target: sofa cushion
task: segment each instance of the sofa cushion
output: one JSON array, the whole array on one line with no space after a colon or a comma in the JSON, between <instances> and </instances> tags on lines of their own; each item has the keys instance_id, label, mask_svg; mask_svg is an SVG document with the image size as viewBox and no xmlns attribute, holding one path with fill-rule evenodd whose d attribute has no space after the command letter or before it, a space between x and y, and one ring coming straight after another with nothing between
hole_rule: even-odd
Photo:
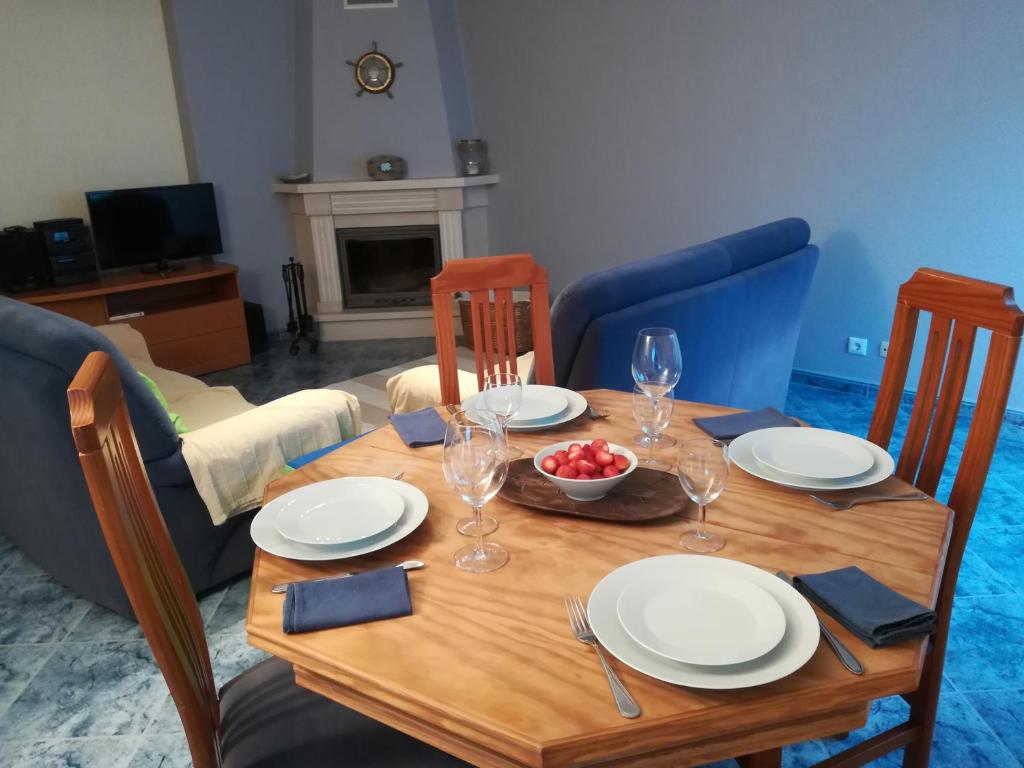
<instances>
[{"instance_id":1,"label":"sofa cushion","mask_svg":"<svg viewBox=\"0 0 1024 768\"><path fill-rule=\"evenodd\" d=\"M139 372L139 375L145 383L149 386L150 390L164 408L178 435L188 432L188 428L184 421L178 413L172 411L167 401L162 392L155 382L144 373Z\"/></svg>"}]
</instances>

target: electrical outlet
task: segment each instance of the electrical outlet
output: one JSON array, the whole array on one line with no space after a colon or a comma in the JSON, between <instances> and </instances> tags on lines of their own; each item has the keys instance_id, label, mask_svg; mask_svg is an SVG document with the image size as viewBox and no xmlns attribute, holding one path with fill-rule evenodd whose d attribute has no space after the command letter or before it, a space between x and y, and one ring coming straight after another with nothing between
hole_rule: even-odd
<instances>
[{"instance_id":1,"label":"electrical outlet","mask_svg":"<svg viewBox=\"0 0 1024 768\"><path fill-rule=\"evenodd\" d=\"M882 340L879 345L879 356L886 359L887 355L889 346L889 340Z\"/></svg>"},{"instance_id":2,"label":"electrical outlet","mask_svg":"<svg viewBox=\"0 0 1024 768\"><path fill-rule=\"evenodd\" d=\"M868 344L867 340L863 338L853 337L848 337L847 350L848 353L853 355L866 356Z\"/></svg>"}]
</instances>

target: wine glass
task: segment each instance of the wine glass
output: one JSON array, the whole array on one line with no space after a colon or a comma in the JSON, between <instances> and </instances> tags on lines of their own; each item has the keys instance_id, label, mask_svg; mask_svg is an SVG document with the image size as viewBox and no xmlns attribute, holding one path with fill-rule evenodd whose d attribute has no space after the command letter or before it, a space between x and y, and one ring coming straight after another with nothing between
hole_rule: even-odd
<instances>
[{"instance_id":1,"label":"wine glass","mask_svg":"<svg viewBox=\"0 0 1024 768\"><path fill-rule=\"evenodd\" d=\"M690 524L680 537L680 545L689 550L702 553L714 552L724 548L726 541L723 536L706 530L705 522L707 505L716 500L723 491L729 470L729 463L724 443L708 438L694 438L681 443L678 454L678 478L683 489L692 501L700 506L697 524Z\"/></svg>"},{"instance_id":2,"label":"wine glass","mask_svg":"<svg viewBox=\"0 0 1024 768\"><path fill-rule=\"evenodd\" d=\"M677 335L673 329L661 327L643 328L638 333L634 347L631 365L632 375L637 386L652 395L659 396L675 388L680 379L682 371L681 353ZM665 435L657 435L654 444L665 447L676 445L675 439ZM645 447L649 443L649 437L643 434L635 435L634 442Z\"/></svg>"},{"instance_id":3,"label":"wine glass","mask_svg":"<svg viewBox=\"0 0 1024 768\"><path fill-rule=\"evenodd\" d=\"M457 568L475 573L484 573L496 570L506 564L509 557L508 553L500 544L484 541L482 531L482 508L501 488L507 476L508 463L503 434L494 424L456 424L446 432L443 454L444 475L449 485L464 501L472 506L477 525L475 541L453 553L453 562Z\"/></svg>"},{"instance_id":4,"label":"wine glass","mask_svg":"<svg viewBox=\"0 0 1024 768\"><path fill-rule=\"evenodd\" d=\"M471 414L461 410L454 412L449 419L446 431L446 435L460 427L483 423L491 425L493 429L503 433L500 423L496 414L490 411L473 409ZM481 515L479 526L475 516L468 516L457 521L456 528L460 534L473 537L480 535L485 536L490 534L497 530L498 522L494 517L487 515ZM452 486L448 465L443 462L443 472L447 483Z\"/></svg>"},{"instance_id":5,"label":"wine glass","mask_svg":"<svg viewBox=\"0 0 1024 768\"><path fill-rule=\"evenodd\" d=\"M671 465L655 457L654 452L658 437L670 425L674 405L672 389L659 396L652 395L637 384L633 392L633 413L642 431L640 444L648 449L648 456L639 463L652 469L665 470L671 469Z\"/></svg>"},{"instance_id":6,"label":"wine glass","mask_svg":"<svg viewBox=\"0 0 1024 768\"><path fill-rule=\"evenodd\" d=\"M523 396L523 381L516 373L499 373L486 376L484 383L484 402L488 410L496 414L504 432L510 460L522 457L524 451L508 442L508 424L521 407Z\"/></svg>"}]
</instances>

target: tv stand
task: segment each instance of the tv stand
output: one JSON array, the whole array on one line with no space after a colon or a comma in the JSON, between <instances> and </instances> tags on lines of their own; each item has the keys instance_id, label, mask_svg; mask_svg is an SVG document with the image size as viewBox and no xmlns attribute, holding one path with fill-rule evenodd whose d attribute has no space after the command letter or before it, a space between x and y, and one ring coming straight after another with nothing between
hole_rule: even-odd
<instances>
[{"instance_id":1,"label":"tv stand","mask_svg":"<svg viewBox=\"0 0 1024 768\"><path fill-rule=\"evenodd\" d=\"M143 265L139 270L144 274L160 274L162 275L185 270L185 264L178 262L172 262L167 259L162 259L154 264Z\"/></svg>"},{"instance_id":2,"label":"tv stand","mask_svg":"<svg viewBox=\"0 0 1024 768\"><path fill-rule=\"evenodd\" d=\"M250 352L243 306L239 289L236 266L209 261L174 264L181 268L173 274L140 274L134 271L101 275L97 281L60 288L51 288L15 294L11 297L69 316L93 326L124 321L143 335L154 363L161 367L192 375L207 373L249 363Z\"/></svg>"}]
</instances>

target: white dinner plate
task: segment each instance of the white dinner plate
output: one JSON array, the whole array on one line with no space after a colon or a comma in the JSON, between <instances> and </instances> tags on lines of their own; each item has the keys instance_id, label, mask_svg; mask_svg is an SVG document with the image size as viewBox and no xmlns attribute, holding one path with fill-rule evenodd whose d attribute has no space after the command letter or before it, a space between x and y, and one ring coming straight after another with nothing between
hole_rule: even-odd
<instances>
[{"instance_id":1,"label":"white dinner plate","mask_svg":"<svg viewBox=\"0 0 1024 768\"><path fill-rule=\"evenodd\" d=\"M395 491L363 478L346 477L324 482L313 483L296 489L282 496L276 521L277 530L284 537L296 542L313 545L350 544L382 533L395 525L404 513L404 500Z\"/></svg>"},{"instance_id":2,"label":"white dinner plate","mask_svg":"<svg viewBox=\"0 0 1024 768\"><path fill-rule=\"evenodd\" d=\"M250 535L256 545L271 554L291 559L309 561L322 561L348 558L366 554L382 549L406 537L418 527L426 517L429 505L426 495L417 488L407 483L386 478L361 478L395 492L403 499L404 511L396 525L380 534L353 544L329 545L310 545L292 541L282 536L276 529L276 517L280 510L278 503L289 495L285 494L273 501L257 513L250 526ZM333 483L337 480L328 480L323 483Z\"/></svg>"},{"instance_id":3,"label":"white dinner plate","mask_svg":"<svg viewBox=\"0 0 1024 768\"><path fill-rule=\"evenodd\" d=\"M734 439L728 446L728 456L731 462L753 476L784 486L809 490L840 490L864 487L876 484L891 476L895 467L895 462L888 452L868 441L851 436L855 440L871 454L874 460L872 468L861 475L843 480L817 480L810 478L797 478L777 472L759 464L752 451L752 446L768 431L780 429L794 429L791 427L779 427L749 432Z\"/></svg>"},{"instance_id":4,"label":"white dinner plate","mask_svg":"<svg viewBox=\"0 0 1024 768\"><path fill-rule=\"evenodd\" d=\"M783 427L767 430L761 430L762 434L750 447L757 462L770 470L791 476L796 480L844 480L866 473L874 464L874 457L862 444L860 439L847 434L830 430L801 427Z\"/></svg>"},{"instance_id":5,"label":"white dinner plate","mask_svg":"<svg viewBox=\"0 0 1024 768\"><path fill-rule=\"evenodd\" d=\"M702 689L735 689L765 684L785 677L801 668L813 655L818 645L820 632L816 615L806 599L782 579L751 565L722 558L696 555L664 555L630 563L611 572L595 586L588 603L588 615L595 634L602 645L619 660L638 671L665 682ZM678 581L685 584L696 570L712 569L727 578L745 578L764 589L776 600L785 615L786 627L782 640L764 656L739 664L719 666L700 666L670 660L651 653L633 640L618 620L617 603L623 590L636 580Z\"/></svg>"},{"instance_id":6,"label":"white dinner plate","mask_svg":"<svg viewBox=\"0 0 1024 768\"><path fill-rule=\"evenodd\" d=\"M747 579L724 577L717 568L704 569L697 567L688 579L667 581L645 579L634 582L623 590L617 602L617 612L622 625L633 640L654 654L673 660L690 664L719 666L743 663L765 655L781 641L786 629L785 615L775 599L763 589Z\"/></svg>"},{"instance_id":7,"label":"white dinner plate","mask_svg":"<svg viewBox=\"0 0 1024 768\"><path fill-rule=\"evenodd\" d=\"M553 391L565 399L567 406L559 413L552 417L528 422L515 420L511 421L508 427L509 431L541 431L571 421L584 413L587 407L587 401L583 396L571 390L558 387L543 385L528 385L527 389ZM463 410L471 411L473 409L487 410L481 392L465 399L462 404ZM469 418L476 421L470 412Z\"/></svg>"}]
</instances>

